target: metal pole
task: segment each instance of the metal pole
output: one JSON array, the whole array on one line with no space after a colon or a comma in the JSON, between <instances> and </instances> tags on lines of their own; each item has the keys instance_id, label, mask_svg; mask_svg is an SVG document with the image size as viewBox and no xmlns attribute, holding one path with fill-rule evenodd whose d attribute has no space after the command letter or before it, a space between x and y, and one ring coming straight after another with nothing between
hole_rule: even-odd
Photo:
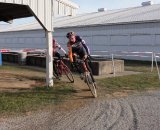
<instances>
[{"instance_id":1,"label":"metal pole","mask_svg":"<svg viewBox=\"0 0 160 130\"><path fill-rule=\"evenodd\" d=\"M154 53L152 51L152 61L151 68L151 72L153 72L154 62Z\"/></svg>"},{"instance_id":2,"label":"metal pole","mask_svg":"<svg viewBox=\"0 0 160 130\"><path fill-rule=\"evenodd\" d=\"M52 45L52 33L53 32L49 31L50 32L46 31L46 34L47 38L46 36L47 40L47 47L46 62L46 82L47 86L52 87L53 87L53 56L52 52L53 54Z\"/></svg>"},{"instance_id":3,"label":"metal pole","mask_svg":"<svg viewBox=\"0 0 160 130\"><path fill-rule=\"evenodd\" d=\"M157 61L156 55L154 54L156 66L158 74L159 79L160 81L160 73Z\"/></svg>"},{"instance_id":4,"label":"metal pole","mask_svg":"<svg viewBox=\"0 0 160 130\"><path fill-rule=\"evenodd\" d=\"M112 54L112 65L114 77L115 77L115 65L114 58L114 54Z\"/></svg>"}]
</instances>

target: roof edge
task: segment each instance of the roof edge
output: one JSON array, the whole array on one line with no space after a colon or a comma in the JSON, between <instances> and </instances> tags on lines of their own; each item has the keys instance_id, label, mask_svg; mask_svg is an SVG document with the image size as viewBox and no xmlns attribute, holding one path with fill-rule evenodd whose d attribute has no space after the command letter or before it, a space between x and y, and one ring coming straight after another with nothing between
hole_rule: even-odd
<instances>
[{"instance_id":1,"label":"roof edge","mask_svg":"<svg viewBox=\"0 0 160 130\"><path fill-rule=\"evenodd\" d=\"M123 25L132 24L136 24L149 23L153 23L160 22L160 20L148 20L146 21L140 21L126 22L113 23L101 24L85 25L73 26L57 27L54 27L54 29L59 29L63 28L61 29L72 28L76 28L85 27L89 27L102 26L106 26L119 25Z\"/></svg>"}]
</instances>

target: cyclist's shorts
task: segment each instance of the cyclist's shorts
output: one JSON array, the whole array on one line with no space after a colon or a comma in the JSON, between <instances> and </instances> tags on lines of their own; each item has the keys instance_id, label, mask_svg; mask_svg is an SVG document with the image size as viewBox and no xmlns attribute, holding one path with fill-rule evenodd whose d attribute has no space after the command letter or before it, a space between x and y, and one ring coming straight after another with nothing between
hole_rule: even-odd
<instances>
[{"instance_id":1,"label":"cyclist's shorts","mask_svg":"<svg viewBox=\"0 0 160 130\"><path fill-rule=\"evenodd\" d=\"M84 48L80 48L77 54L79 55L80 59L82 59L86 56L84 55L87 55L87 53Z\"/></svg>"}]
</instances>

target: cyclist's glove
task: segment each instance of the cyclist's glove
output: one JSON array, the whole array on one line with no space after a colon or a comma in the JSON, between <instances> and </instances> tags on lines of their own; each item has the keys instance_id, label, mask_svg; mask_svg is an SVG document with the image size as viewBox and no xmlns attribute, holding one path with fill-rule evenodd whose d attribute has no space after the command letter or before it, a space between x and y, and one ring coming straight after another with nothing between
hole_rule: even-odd
<instances>
[{"instance_id":1,"label":"cyclist's glove","mask_svg":"<svg viewBox=\"0 0 160 130\"><path fill-rule=\"evenodd\" d=\"M68 58L68 56L69 55L65 54L65 57Z\"/></svg>"},{"instance_id":2,"label":"cyclist's glove","mask_svg":"<svg viewBox=\"0 0 160 130\"><path fill-rule=\"evenodd\" d=\"M88 55L88 59L91 60L95 59L90 55Z\"/></svg>"}]
</instances>

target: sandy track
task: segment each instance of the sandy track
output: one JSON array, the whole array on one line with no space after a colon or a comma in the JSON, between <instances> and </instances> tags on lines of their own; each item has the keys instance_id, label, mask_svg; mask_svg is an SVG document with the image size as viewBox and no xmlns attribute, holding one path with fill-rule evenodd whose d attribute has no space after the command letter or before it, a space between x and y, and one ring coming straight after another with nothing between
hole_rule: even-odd
<instances>
[{"instance_id":1,"label":"sandy track","mask_svg":"<svg viewBox=\"0 0 160 130\"><path fill-rule=\"evenodd\" d=\"M20 117L0 120L0 130L56 130L159 130L160 126L160 92L153 92L149 93L140 95L131 96L127 98L115 99L110 100L102 99L90 100L90 103L79 108L65 112L66 111L57 112L53 111L43 112L38 112L34 114L24 117Z\"/></svg>"}]
</instances>

